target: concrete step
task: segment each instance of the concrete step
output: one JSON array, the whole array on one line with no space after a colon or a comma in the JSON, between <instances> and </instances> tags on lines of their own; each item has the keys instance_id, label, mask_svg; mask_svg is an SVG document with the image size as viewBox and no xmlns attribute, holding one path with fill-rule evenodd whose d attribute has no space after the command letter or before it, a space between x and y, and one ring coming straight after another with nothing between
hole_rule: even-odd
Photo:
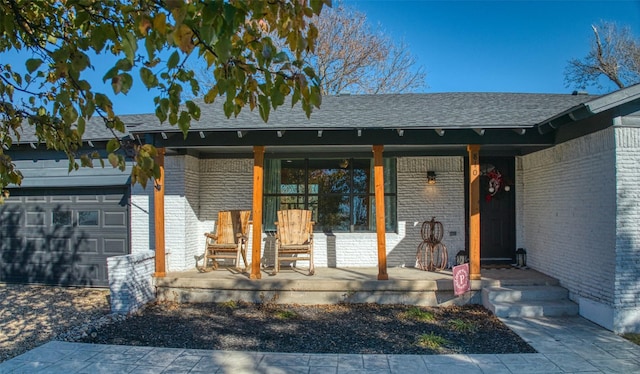
<instances>
[{"instance_id":1,"label":"concrete step","mask_svg":"<svg viewBox=\"0 0 640 374\"><path fill-rule=\"evenodd\" d=\"M482 293L483 302L487 300L493 303L500 302L534 301L535 300L543 301L560 300L566 300L568 297L568 290L559 286L504 286L502 287L487 287L483 288Z\"/></svg>"},{"instance_id":2,"label":"concrete step","mask_svg":"<svg viewBox=\"0 0 640 374\"><path fill-rule=\"evenodd\" d=\"M490 310L498 317L533 317L566 316L577 315L579 311L578 305L568 299L568 291L564 288L555 285L543 286L538 285L534 286L518 286L484 287L482 290L482 302L485 307Z\"/></svg>"},{"instance_id":3,"label":"concrete step","mask_svg":"<svg viewBox=\"0 0 640 374\"><path fill-rule=\"evenodd\" d=\"M487 304L483 305L490 310L498 317L545 317L568 316L574 316L578 314L579 308L577 304L567 300L557 300L553 301L541 301L519 302L502 302Z\"/></svg>"}]
</instances>

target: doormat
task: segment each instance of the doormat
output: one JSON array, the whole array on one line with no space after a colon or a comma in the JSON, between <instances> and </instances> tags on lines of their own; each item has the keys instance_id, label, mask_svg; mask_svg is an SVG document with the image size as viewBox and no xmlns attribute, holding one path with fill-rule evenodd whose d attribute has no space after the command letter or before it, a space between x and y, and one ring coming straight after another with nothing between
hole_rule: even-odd
<instances>
[{"instance_id":1,"label":"doormat","mask_svg":"<svg viewBox=\"0 0 640 374\"><path fill-rule=\"evenodd\" d=\"M509 264L482 264L481 267L481 269L510 269L515 268L513 265Z\"/></svg>"}]
</instances>

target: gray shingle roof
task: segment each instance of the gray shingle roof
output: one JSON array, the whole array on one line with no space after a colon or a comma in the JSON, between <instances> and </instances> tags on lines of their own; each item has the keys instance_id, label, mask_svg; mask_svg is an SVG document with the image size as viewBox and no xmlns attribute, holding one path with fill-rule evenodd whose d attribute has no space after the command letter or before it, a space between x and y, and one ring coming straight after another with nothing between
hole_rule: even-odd
<instances>
[{"instance_id":1,"label":"gray shingle roof","mask_svg":"<svg viewBox=\"0 0 640 374\"><path fill-rule=\"evenodd\" d=\"M228 118L223 114L221 97L213 104L199 103L202 112L200 120L192 122L192 131L283 129L367 129L380 128L403 129L516 128L527 128L532 127L554 116L599 97L590 95L502 93L432 93L426 94L341 95L324 97L320 110L316 109L308 119L298 104L293 108L286 104L271 112L268 124L263 122L257 110L251 111L246 106L237 118ZM132 133L179 132L178 128L165 123L161 124L154 113L120 116ZM86 126L85 140L107 140L112 137L101 118L92 118ZM29 125L25 127L20 143L32 142L36 140Z\"/></svg>"},{"instance_id":2,"label":"gray shingle roof","mask_svg":"<svg viewBox=\"0 0 640 374\"><path fill-rule=\"evenodd\" d=\"M531 127L557 114L598 97L587 95L500 93L434 93L429 94L344 95L324 97L321 108L314 111L308 120L298 104L292 109L286 104L271 113L268 124L263 122L257 110L251 111L245 107L237 118L226 118L222 110L222 99L213 104L200 103L202 112L200 121L192 121L192 131L207 130L305 129L386 128L441 128L445 129L466 128L510 128ZM134 132L179 131L167 123L161 124L153 114L122 116L126 123L136 124L129 129Z\"/></svg>"}]
</instances>

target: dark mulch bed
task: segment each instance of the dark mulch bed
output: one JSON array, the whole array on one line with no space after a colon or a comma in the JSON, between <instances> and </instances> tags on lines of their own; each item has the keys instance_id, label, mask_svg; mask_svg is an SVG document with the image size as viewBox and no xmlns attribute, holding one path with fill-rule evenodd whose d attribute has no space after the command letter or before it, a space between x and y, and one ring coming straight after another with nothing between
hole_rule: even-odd
<instances>
[{"instance_id":1,"label":"dark mulch bed","mask_svg":"<svg viewBox=\"0 0 640 374\"><path fill-rule=\"evenodd\" d=\"M401 305L349 304L304 306L298 305L254 304L239 302L229 302L216 304L189 304L161 303L153 304L124 321L105 326L89 335L83 342L144 346L246 351L316 353L393 354L477 354L530 353L536 351L483 307L475 305L431 308ZM436 341L436 345L427 344Z\"/></svg>"}]
</instances>

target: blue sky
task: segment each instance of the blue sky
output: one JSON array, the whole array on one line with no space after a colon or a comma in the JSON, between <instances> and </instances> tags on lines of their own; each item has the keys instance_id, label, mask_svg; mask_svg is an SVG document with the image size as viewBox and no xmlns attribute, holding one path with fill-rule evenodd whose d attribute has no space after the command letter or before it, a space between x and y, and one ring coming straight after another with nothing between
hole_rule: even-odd
<instances>
[{"instance_id":1,"label":"blue sky","mask_svg":"<svg viewBox=\"0 0 640 374\"><path fill-rule=\"evenodd\" d=\"M607 1L581 0L556 1L550 0L526 1L519 0L475 1L450 0L446 1L418 0L345 0L346 4L364 12L372 25L397 40L404 39L417 61L427 72L427 87L423 92L516 92L539 93L571 93L575 87L565 87L564 73L568 60L585 56L588 51L592 33L590 25L605 20L632 27L635 37L640 38L640 0L611 0ZM153 94L137 80L128 95L111 95L117 114L154 113ZM102 77L107 68L106 63L94 60L96 71L90 75L94 89L108 94L112 93L110 85L102 85ZM1 57L15 63L24 64L24 57L9 53ZM588 88L589 93L603 93L616 90L611 83L602 89Z\"/></svg>"},{"instance_id":2,"label":"blue sky","mask_svg":"<svg viewBox=\"0 0 640 374\"><path fill-rule=\"evenodd\" d=\"M568 59L584 57L587 53L592 34L590 25L603 20L612 21L631 27L636 37L640 35L640 0L578 1L531 1L509 0L496 1L364 0L346 0L345 4L355 7L366 14L369 21L396 39L404 38L417 60L427 71L427 92L519 92L542 93L571 93L574 88L565 86L564 73ZM601 90L589 86L589 93L601 93L614 90L615 86L609 85Z\"/></svg>"}]
</instances>

